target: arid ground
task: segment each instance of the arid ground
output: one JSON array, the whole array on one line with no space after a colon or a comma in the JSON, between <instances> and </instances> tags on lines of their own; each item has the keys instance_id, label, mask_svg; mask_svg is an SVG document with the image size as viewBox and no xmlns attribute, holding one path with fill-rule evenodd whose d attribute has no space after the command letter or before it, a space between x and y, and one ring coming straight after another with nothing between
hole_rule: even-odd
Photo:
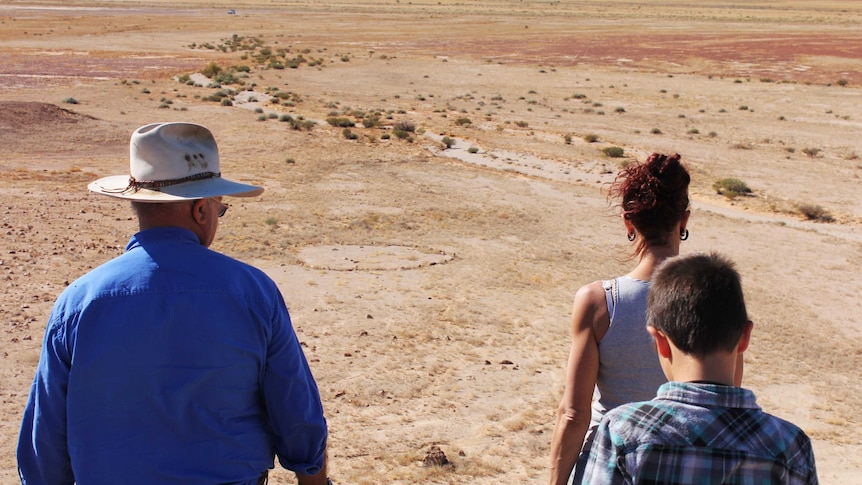
<instances>
[{"instance_id":1,"label":"arid ground","mask_svg":"<svg viewBox=\"0 0 862 485\"><path fill-rule=\"evenodd\" d=\"M224 176L266 186L261 198L233 201L213 248L263 268L279 283L318 381L331 428L330 473L336 484L530 484L546 482L547 456L567 358L571 299L579 286L632 268L624 229L604 191L619 167L654 152L680 153L693 174L691 235L682 252L721 251L738 262L756 332L746 357L746 382L766 410L801 425L813 439L821 484L862 484L862 197L858 197L862 170L862 4L854 1L652 1L424 0L56 1L5 1L0 4L0 484L16 483L14 448L48 313L55 297L75 278L121 252L136 227L127 203L86 193L86 184L99 176L128 173L128 135L138 126L156 121L191 121L210 126L220 143ZM422 466L433 445L445 453L450 466ZM272 483L294 483L289 472L278 470Z\"/></svg>"}]
</instances>

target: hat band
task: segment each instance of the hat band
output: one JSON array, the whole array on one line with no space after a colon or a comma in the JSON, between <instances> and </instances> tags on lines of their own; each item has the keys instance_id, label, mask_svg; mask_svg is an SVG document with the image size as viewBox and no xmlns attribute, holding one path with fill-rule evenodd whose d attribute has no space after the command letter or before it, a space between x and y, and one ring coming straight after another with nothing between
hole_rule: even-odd
<instances>
[{"instance_id":1,"label":"hat band","mask_svg":"<svg viewBox=\"0 0 862 485\"><path fill-rule=\"evenodd\" d=\"M127 189L132 188L139 189L143 188L148 189L156 189L180 184L192 181L202 180L212 178L216 178L220 177L220 173L208 172L197 173L183 178L177 179L154 181L139 181L130 176L130 181Z\"/></svg>"},{"instance_id":2,"label":"hat band","mask_svg":"<svg viewBox=\"0 0 862 485\"><path fill-rule=\"evenodd\" d=\"M153 181L141 181L137 180L133 177L129 176L129 183L125 188L112 190L108 189L103 190L107 193L126 193L130 191L135 192L140 189L157 189L193 181L203 180L213 178L220 178L221 174L213 172L204 172L177 179Z\"/></svg>"}]
</instances>

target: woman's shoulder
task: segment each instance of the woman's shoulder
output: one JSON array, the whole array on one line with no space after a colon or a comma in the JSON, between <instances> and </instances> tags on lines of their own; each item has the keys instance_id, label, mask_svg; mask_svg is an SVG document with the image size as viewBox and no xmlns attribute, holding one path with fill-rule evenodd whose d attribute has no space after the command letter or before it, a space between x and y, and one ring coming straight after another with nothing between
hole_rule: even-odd
<instances>
[{"instance_id":1,"label":"woman's shoulder","mask_svg":"<svg viewBox=\"0 0 862 485\"><path fill-rule=\"evenodd\" d=\"M606 282L602 280L597 280L580 287L575 294L574 302L575 306L580 306L583 308L588 309L594 312L607 312L606 295Z\"/></svg>"}]
</instances>

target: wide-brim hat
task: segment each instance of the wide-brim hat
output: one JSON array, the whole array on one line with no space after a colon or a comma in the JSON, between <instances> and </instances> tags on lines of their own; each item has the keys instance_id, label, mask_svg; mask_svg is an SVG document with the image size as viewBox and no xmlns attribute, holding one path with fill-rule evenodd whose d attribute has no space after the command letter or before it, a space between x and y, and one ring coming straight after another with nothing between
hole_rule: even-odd
<instances>
[{"instance_id":1,"label":"wide-brim hat","mask_svg":"<svg viewBox=\"0 0 862 485\"><path fill-rule=\"evenodd\" d=\"M88 189L92 192L114 197L145 202L169 202L223 196L248 197L256 196L264 192L262 187L230 181L221 177L218 147L213 134L205 127L190 123L175 122L149 124L139 128L132 134L130 142L130 175L120 175L104 177L89 184Z\"/></svg>"}]
</instances>

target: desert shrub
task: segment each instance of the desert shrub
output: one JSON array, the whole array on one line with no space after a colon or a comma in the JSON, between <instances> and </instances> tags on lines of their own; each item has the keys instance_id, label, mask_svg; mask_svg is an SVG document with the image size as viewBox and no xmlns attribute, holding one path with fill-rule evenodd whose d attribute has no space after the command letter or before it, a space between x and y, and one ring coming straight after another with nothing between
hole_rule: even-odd
<instances>
[{"instance_id":1,"label":"desert shrub","mask_svg":"<svg viewBox=\"0 0 862 485\"><path fill-rule=\"evenodd\" d=\"M478 152L479 151L478 147L469 147L467 151L468 151L468 153L474 154Z\"/></svg>"},{"instance_id":2,"label":"desert shrub","mask_svg":"<svg viewBox=\"0 0 862 485\"><path fill-rule=\"evenodd\" d=\"M233 106L233 104L230 98L224 97L226 98L222 98L220 102L221 106Z\"/></svg>"},{"instance_id":3,"label":"desert shrub","mask_svg":"<svg viewBox=\"0 0 862 485\"><path fill-rule=\"evenodd\" d=\"M847 85L850 82L846 79L843 79L843 78L836 81L836 84L843 87Z\"/></svg>"},{"instance_id":4,"label":"desert shrub","mask_svg":"<svg viewBox=\"0 0 862 485\"><path fill-rule=\"evenodd\" d=\"M798 211L807 219L819 222L834 222L834 217L829 212L820 205L812 204L801 204L797 206Z\"/></svg>"},{"instance_id":5,"label":"desert shrub","mask_svg":"<svg viewBox=\"0 0 862 485\"><path fill-rule=\"evenodd\" d=\"M406 139L410 137L410 132L403 130L404 129L393 128L392 133L394 135L399 139Z\"/></svg>"},{"instance_id":6,"label":"desert shrub","mask_svg":"<svg viewBox=\"0 0 862 485\"><path fill-rule=\"evenodd\" d=\"M189 74L184 74L180 76L177 79L179 83L187 84L191 82L191 78Z\"/></svg>"},{"instance_id":7,"label":"desert shrub","mask_svg":"<svg viewBox=\"0 0 862 485\"><path fill-rule=\"evenodd\" d=\"M688 130L689 135L690 134L699 134L699 130L696 128L692 128Z\"/></svg>"},{"instance_id":8,"label":"desert shrub","mask_svg":"<svg viewBox=\"0 0 862 485\"><path fill-rule=\"evenodd\" d=\"M658 128L652 128L650 132L651 134L655 134L658 135L662 134L662 131Z\"/></svg>"},{"instance_id":9,"label":"desert shrub","mask_svg":"<svg viewBox=\"0 0 862 485\"><path fill-rule=\"evenodd\" d=\"M602 152L607 156L613 158L620 158L624 156L624 150L622 147L614 146L610 146L602 149Z\"/></svg>"},{"instance_id":10,"label":"desert shrub","mask_svg":"<svg viewBox=\"0 0 862 485\"><path fill-rule=\"evenodd\" d=\"M452 137L444 136L441 141L444 144L447 149L452 147L455 143L455 141Z\"/></svg>"},{"instance_id":11,"label":"desert shrub","mask_svg":"<svg viewBox=\"0 0 862 485\"><path fill-rule=\"evenodd\" d=\"M819 148L804 148L800 151L806 155L810 157L815 157L819 154L820 150Z\"/></svg>"},{"instance_id":12,"label":"desert shrub","mask_svg":"<svg viewBox=\"0 0 862 485\"><path fill-rule=\"evenodd\" d=\"M71 97L68 97L63 99L63 103L72 104L78 104L78 102L75 98Z\"/></svg>"},{"instance_id":13,"label":"desert shrub","mask_svg":"<svg viewBox=\"0 0 862 485\"><path fill-rule=\"evenodd\" d=\"M564 142L566 145L570 145L572 141L572 137L570 134L566 134L565 136L564 134Z\"/></svg>"},{"instance_id":14,"label":"desert shrub","mask_svg":"<svg viewBox=\"0 0 862 485\"><path fill-rule=\"evenodd\" d=\"M362 123L365 128L371 128L376 127L380 125L380 122L379 117L375 116L365 116L367 117L363 118Z\"/></svg>"},{"instance_id":15,"label":"desert shrub","mask_svg":"<svg viewBox=\"0 0 862 485\"><path fill-rule=\"evenodd\" d=\"M598 141L599 141L599 139L598 135L592 134L588 134L583 137L583 139L588 143L594 143Z\"/></svg>"},{"instance_id":16,"label":"desert shrub","mask_svg":"<svg viewBox=\"0 0 862 485\"><path fill-rule=\"evenodd\" d=\"M213 78L214 82L222 85L239 84L243 84L244 82L235 76L232 71L224 71L217 74Z\"/></svg>"},{"instance_id":17,"label":"desert shrub","mask_svg":"<svg viewBox=\"0 0 862 485\"><path fill-rule=\"evenodd\" d=\"M749 109L750 108L746 105L742 105L737 109L744 111L748 111Z\"/></svg>"},{"instance_id":18,"label":"desert shrub","mask_svg":"<svg viewBox=\"0 0 862 485\"><path fill-rule=\"evenodd\" d=\"M412 133L416 131L416 128L414 123L407 121L397 121L393 126L393 131L402 131Z\"/></svg>"},{"instance_id":19,"label":"desert shrub","mask_svg":"<svg viewBox=\"0 0 862 485\"><path fill-rule=\"evenodd\" d=\"M166 103L162 103L157 107L160 109L169 109L170 107L170 105Z\"/></svg>"},{"instance_id":20,"label":"desert shrub","mask_svg":"<svg viewBox=\"0 0 862 485\"><path fill-rule=\"evenodd\" d=\"M279 116L275 113L268 113L267 117L270 119L277 119L278 117Z\"/></svg>"},{"instance_id":21,"label":"desert shrub","mask_svg":"<svg viewBox=\"0 0 862 485\"><path fill-rule=\"evenodd\" d=\"M620 113L625 113L626 111L624 107L617 107L616 109L615 107L615 112Z\"/></svg>"},{"instance_id":22,"label":"desert shrub","mask_svg":"<svg viewBox=\"0 0 862 485\"><path fill-rule=\"evenodd\" d=\"M385 140L389 140L391 137L392 136L388 133L385 133L381 134L381 139Z\"/></svg>"},{"instance_id":23,"label":"desert shrub","mask_svg":"<svg viewBox=\"0 0 862 485\"><path fill-rule=\"evenodd\" d=\"M256 107L254 111L254 112L259 114L264 112L263 108L259 107Z\"/></svg>"},{"instance_id":24,"label":"desert shrub","mask_svg":"<svg viewBox=\"0 0 862 485\"><path fill-rule=\"evenodd\" d=\"M218 73L222 71L222 69L219 65L214 62L211 62L200 72L205 76L209 78L215 77Z\"/></svg>"},{"instance_id":25,"label":"desert shrub","mask_svg":"<svg viewBox=\"0 0 862 485\"><path fill-rule=\"evenodd\" d=\"M349 128L345 128L342 132L342 134L346 139L350 140L354 140L358 139L358 135L357 134L352 132Z\"/></svg>"},{"instance_id":26,"label":"desert shrub","mask_svg":"<svg viewBox=\"0 0 862 485\"><path fill-rule=\"evenodd\" d=\"M267 120L267 116L263 114L262 114L258 116L257 120L260 121L265 121Z\"/></svg>"},{"instance_id":27,"label":"desert shrub","mask_svg":"<svg viewBox=\"0 0 862 485\"><path fill-rule=\"evenodd\" d=\"M151 93L149 89L147 88L142 88L141 93L145 94L149 94Z\"/></svg>"},{"instance_id":28,"label":"desert shrub","mask_svg":"<svg viewBox=\"0 0 862 485\"><path fill-rule=\"evenodd\" d=\"M330 117L325 121L332 126L337 127L347 128L356 126L354 122L348 118L342 117Z\"/></svg>"},{"instance_id":29,"label":"desert shrub","mask_svg":"<svg viewBox=\"0 0 862 485\"><path fill-rule=\"evenodd\" d=\"M714 138L718 136L717 132L713 131L710 131L708 134L708 136Z\"/></svg>"},{"instance_id":30,"label":"desert shrub","mask_svg":"<svg viewBox=\"0 0 862 485\"><path fill-rule=\"evenodd\" d=\"M286 164L295 164L295 159L288 157L285 161Z\"/></svg>"},{"instance_id":31,"label":"desert shrub","mask_svg":"<svg viewBox=\"0 0 862 485\"><path fill-rule=\"evenodd\" d=\"M572 98L577 99L585 99L586 97L586 95L578 93L572 95Z\"/></svg>"},{"instance_id":32,"label":"desert shrub","mask_svg":"<svg viewBox=\"0 0 862 485\"><path fill-rule=\"evenodd\" d=\"M740 180L735 178L724 178L714 182L713 187L717 193L725 196L728 198L734 198L740 195L750 194L752 191L747 185L747 184Z\"/></svg>"},{"instance_id":33,"label":"desert shrub","mask_svg":"<svg viewBox=\"0 0 862 485\"><path fill-rule=\"evenodd\" d=\"M456 124L460 126L468 126L472 123L470 119L466 117L461 117L456 120Z\"/></svg>"},{"instance_id":34,"label":"desert shrub","mask_svg":"<svg viewBox=\"0 0 862 485\"><path fill-rule=\"evenodd\" d=\"M529 126L528 122L524 121L517 121L515 122L516 126L517 126L521 128L525 128Z\"/></svg>"}]
</instances>

